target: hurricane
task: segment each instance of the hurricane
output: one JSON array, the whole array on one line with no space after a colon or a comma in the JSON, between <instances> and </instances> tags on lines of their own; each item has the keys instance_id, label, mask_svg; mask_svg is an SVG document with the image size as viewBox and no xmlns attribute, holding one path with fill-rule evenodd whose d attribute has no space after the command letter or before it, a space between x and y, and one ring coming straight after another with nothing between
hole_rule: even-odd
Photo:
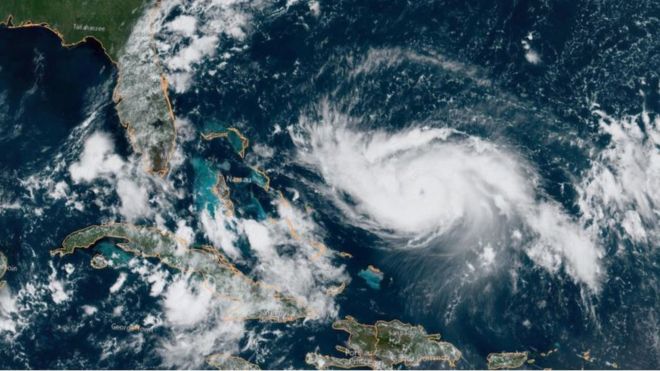
<instances>
[{"instance_id":1,"label":"hurricane","mask_svg":"<svg viewBox=\"0 0 660 371\"><path fill-rule=\"evenodd\" d=\"M0 2L0 70L0 203L0 369L308 369L312 368L441 369L657 369L660 364L660 268L660 70L658 1L583 1L559 2L351 0L125 0L121 2L68 0L46 7L12 0Z\"/></svg>"}]
</instances>

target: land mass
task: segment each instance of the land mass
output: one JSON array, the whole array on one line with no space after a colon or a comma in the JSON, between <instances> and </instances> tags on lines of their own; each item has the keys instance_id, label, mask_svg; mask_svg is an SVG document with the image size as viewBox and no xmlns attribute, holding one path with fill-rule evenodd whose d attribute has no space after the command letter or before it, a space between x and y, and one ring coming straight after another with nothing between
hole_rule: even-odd
<instances>
[{"instance_id":1,"label":"land mass","mask_svg":"<svg viewBox=\"0 0 660 371\"><path fill-rule=\"evenodd\" d=\"M88 249L102 239L111 238L123 240L116 244L117 248L134 255L146 258L155 258L171 268L193 275L203 283L203 287L210 289L216 295L227 302L228 308L225 320L246 320L251 319L276 322L287 322L308 316L307 310L292 297L281 293L277 288L252 280L230 263L225 256L214 247L205 245L189 248L180 243L173 234L159 229L120 223L95 225L76 231L67 236L62 243L62 247L51 251L51 255L63 256L74 253L78 249Z\"/></svg>"},{"instance_id":2,"label":"land mass","mask_svg":"<svg viewBox=\"0 0 660 371\"><path fill-rule=\"evenodd\" d=\"M101 254L97 254L91 259L90 264L94 269L103 269L107 267L108 266L108 262L106 258Z\"/></svg>"},{"instance_id":3,"label":"land mass","mask_svg":"<svg viewBox=\"0 0 660 371\"><path fill-rule=\"evenodd\" d=\"M493 370L498 369L513 369L521 367L527 360L528 356L527 352L503 352L501 353L492 353L488 355L487 360L488 364L488 368Z\"/></svg>"},{"instance_id":4,"label":"land mass","mask_svg":"<svg viewBox=\"0 0 660 371\"><path fill-rule=\"evenodd\" d=\"M117 61L121 51L128 39L134 24L141 15L147 0L123 0L101 1L77 0L1 0L0 5L0 20L4 21L9 25L13 26L46 25L61 36L64 44L73 44L83 40L87 37L94 37L102 44L106 52L113 61Z\"/></svg>"},{"instance_id":5,"label":"land mass","mask_svg":"<svg viewBox=\"0 0 660 371\"><path fill-rule=\"evenodd\" d=\"M217 353L218 354L213 354L207 357L207 362L210 366L215 368L219 370L260 370L259 366L248 361L240 357L228 355L227 354Z\"/></svg>"},{"instance_id":6,"label":"land mass","mask_svg":"<svg viewBox=\"0 0 660 371\"><path fill-rule=\"evenodd\" d=\"M307 353L305 362L322 370L330 367L343 368L357 368L390 369L399 364L404 364L409 367L414 367L425 361L444 361L453 367L461 357L461 352L453 345L447 342L439 341L439 334L428 334L423 327L404 323L397 320L389 321L378 321L373 325L361 324L352 317L348 316L343 320L339 320L333 323L332 329L346 331L350 335L348 340L347 347L337 346L336 349L350 357L346 358L323 355L316 353Z\"/></svg>"},{"instance_id":7,"label":"land mass","mask_svg":"<svg viewBox=\"0 0 660 371\"><path fill-rule=\"evenodd\" d=\"M121 123L126 129L132 146L135 152L141 154L147 172L164 176L169 172L169 162L174 150L176 136L175 117L168 93L169 83L165 75L154 41L160 5L160 0L154 0L153 4L134 25L128 40L119 57L119 77L113 94L113 98Z\"/></svg>"},{"instance_id":8,"label":"land mass","mask_svg":"<svg viewBox=\"0 0 660 371\"><path fill-rule=\"evenodd\" d=\"M169 161L174 149L176 134L174 124L175 117L168 95L168 83L153 45L153 22L160 5L160 0L123 0L101 1L77 0L1 0L0 5L0 20L12 27L45 27L58 34L64 46L78 43L91 36L101 43L110 60L118 66L119 77L113 96L121 124L125 127L134 151L142 155L148 172L164 176L169 172Z\"/></svg>"},{"instance_id":9,"label":"land mass","mask_svg":"<svg viewBox=\"0 0 660 371\"><path fill-rule=\"evenodd\" d=\"M374 265L369 265L366 270L362 270L357 274L364 279L368 286L372 288L377 290L381 288L381 283L384 277L384 273L379 269L373 266Z\"/></svg>"},{"instance_id":10,"label":"land mass","mask_svg":"<svg viewBox=\"0 0 660 371\"><path fill-rule=\"evenodd\" d=\"M207 141L213 140L219 138L227 138L231 146L241 158L243 158L249 145L249 141L238 129L234 128L229 128L221 130L201 134L203 139Z\"/></svg>"}]
</instances>

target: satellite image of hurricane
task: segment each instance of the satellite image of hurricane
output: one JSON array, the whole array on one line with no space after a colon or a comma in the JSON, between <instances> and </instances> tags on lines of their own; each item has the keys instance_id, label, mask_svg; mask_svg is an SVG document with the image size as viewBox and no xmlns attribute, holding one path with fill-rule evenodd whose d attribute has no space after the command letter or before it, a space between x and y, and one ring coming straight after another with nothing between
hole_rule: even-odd
<instances>
[{"instance_id":1,"label":"satellite image of hurricane","mask_svg":"<svg viewBox=\"0 0 660 371\"><path fill-rule=\"evenodd\" d=\"M660 369L660 0L0 0L0 369Z\"/></svg>"}]
</instances>

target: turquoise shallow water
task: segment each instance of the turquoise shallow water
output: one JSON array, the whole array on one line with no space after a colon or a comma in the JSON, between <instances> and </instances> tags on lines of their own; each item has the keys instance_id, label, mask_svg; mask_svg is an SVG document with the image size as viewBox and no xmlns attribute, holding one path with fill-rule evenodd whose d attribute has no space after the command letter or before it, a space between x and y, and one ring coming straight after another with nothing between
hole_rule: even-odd
<instances>
[{"instance_id":1,"label":"turquoise shallow water","mask_svg":"<svg viewBox=\"0 0 660 371\"><path fill-rule=\"evenodd\" d=\"M365 280L368 286L378 291L381 287L381 283L384 277L384 273L376 272L370 269L364 269L359 271L358 275Z\"/></svg>"},{"instance_id":2,"label":"turquoise shallow water","mask_svg":"<svg viewBox=\"0 0 660 371\"><path fill-rule=\"evenodd\" d=\"M194 197L197 210L201 210L206 209L213 218L220 201L213 191L213 189L217 181L217 172L208 161L198 157L194 157L191 161L195 177L194 184L195 193Z\"/></svg>"},{"instance_id":3,"label":"turquoise shallow water","mask_svg":"<svg viewBox=\"0 0 660 371\"><path fill-rule=\"evenodd\" d=\"M395 132L418 127L448 127L515 150L538 173L539 198L552 200L573 220L581 218L576 185L611 138L601 132L591 106L596 102L613 117L645 111L655 118L658 110L658 1L618 2L575 1L546 3L479 1L466 4L442 1L320 1L320 14L314 16L306 2L275 2L251 14L244 43L221 37L215 53L195 67L193 90L170 93L176 114L200 130L221 130L230 122L250 139L251 147L245 159L238 158L234 144L222 139L204 142L197 138L180 144L185 158L172 183L188 193L153 218L176 231L175 217L194 227L196 243L206 241L195 215L201 209L213 214L219 202L212 192L216 171L252 181L228 184L239 216L263 221L274 214L274 192L266 193L256 183L264 181L248 168L255 165L267 172L274 188L281 191L312 219L319 235L330 250L350 252L352 258L333 258L333 264L344 266L352 281L336 300L338 316L352 315L362 322L397 319L420 325L459 347L464 356L457 369L484 368L488 352L528 350L537 362L525 368L610 368L615 361L620 367L657 369L660 364L658 341L658 241L647 244L619 238L621 226L611 225L601 233L605 279L601 292L588 295L562 266L553 274L535 264L523 250L502 248L503 269L496 272L477 264L471 268L486 274L477 280L462 275L478 254L456 254L456 246L437 245L430 249L406 249L406 241L391 240L351 222L330 196L323 178L315 168L301 162L289 131L299 128L302 116L317 119L327 105L354 119L356 129ZM21 310L10 315L25 326L16 332L0 331L0 368L163 368L161 348L171 332L166 326L139 337L112 330L112 324L126 326L162 312L162 298L151 294L149 263L140 276L127 269L95 271L88 266L93 250L59 260L47 254L70 232L87 225L115 220L119 201L105 179L91 184L72 184L66 166L78 160L83 138L94 130L106 131L113 141L116 152L124 158L131 152L111 101L117 72L94 44L64 49L55 36L41 29L0 31L0 57L0 143L6 155L0 162L0 247L16 270L5 276ZM259 363L262 368L306 368L304 354L314 350L339 356L335 349L347 336L332 330L329 321L286 325L250 322L245 325L251 336L238 341L237 354ZM66 205L66 199L52 197L52 190L33 186L37 180L68 183L85 207L80 211ZM116 257L118 265L129 265L131 257L104 241L94 249ZM256 273L248 242L236 242L245 257L238 266L246 272ZM56 277L71 300L55 303L50 277ZM128 275L122 295L109 295L121 272ZM526 60L525 43L541 55L541 63L533 64ZM345 204L353 207L360 201L338 192ZM595 361L589 363L576 356L589 349ZM79 127L93 112L97 115L86 131ZM384 272L383 278L365 268L371 263ZM82 306L95 306L97 315L88 316ZM444 363L430 362L421 367L444 368ZM22 287L41 287L33 297ZM369 219L356 208L357 221ZM282 248L277 254L293 253Z\"/></svg>"},{"instance_id":4,"label":"turquoise shallow water","mask_svg":"<svg viewBox=\"0 0 660 371\"><path fill-rule=\"evenodd\" d=\"M125 252L116 246L116 244L111 242L106 241L102 241L94 247L94 251L97 251L103 255L110 262L112 262L111 266L114 268L127 267L130 260L134 258L134 255Z\"/></svg>"}]
</instances>

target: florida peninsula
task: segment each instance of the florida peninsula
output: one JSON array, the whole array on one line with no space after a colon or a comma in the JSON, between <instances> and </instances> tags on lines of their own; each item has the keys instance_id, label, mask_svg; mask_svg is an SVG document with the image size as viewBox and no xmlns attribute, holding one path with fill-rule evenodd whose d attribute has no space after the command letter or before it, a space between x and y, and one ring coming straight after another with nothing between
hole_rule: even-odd
<instances>
[{"instance_id":1,"label":"florida peninsula","mask_svg":"<svg viewBox=\"0 0 660 371\"><path fill-rule=\"evenodd\" d=\"M0 20L5 27L44 27L58 34L64 46L71 46L92 38L101 43L108 57L118 69L119 77L114 91L113 98L121 124L125 129L135 152L141 155L147 172L164 176L168 173L170 157L173 151L176 134L174 124L175 118L168 94L168 82L153 46L154 25L160 4L160 0L119 0L105 1L71 0L52 1L46 0L2 0L0 4Z\"/></svg>"}]
</instances>

